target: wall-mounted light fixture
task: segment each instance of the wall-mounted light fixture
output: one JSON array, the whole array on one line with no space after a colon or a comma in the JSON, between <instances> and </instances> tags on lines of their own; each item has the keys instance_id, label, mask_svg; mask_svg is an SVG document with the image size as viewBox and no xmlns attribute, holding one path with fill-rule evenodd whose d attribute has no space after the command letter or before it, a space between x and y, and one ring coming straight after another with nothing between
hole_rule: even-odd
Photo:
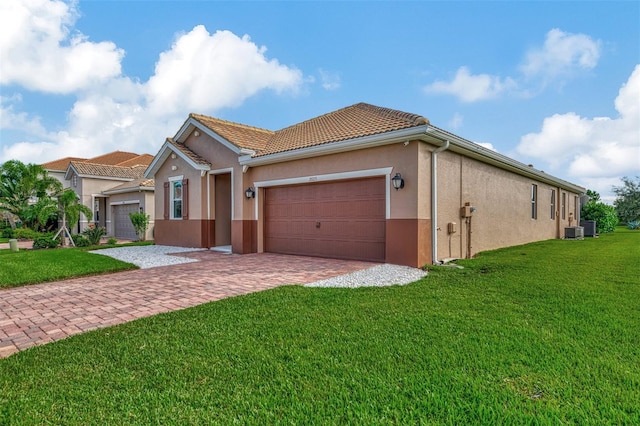
<instances>
[{"instance_id":1,"label":"wall-mounted light fixture","mask_svg":"<svg viewBox=\"0 0 640 426\"><path fill-rule=\"evenodd\" d=\"M397 190L404 188L404 180L401 175L400 173L396 173L394 177L391 180L394 188Z\"/></svg>"},{"instance_id":2,"label":"wall-mounted light fixture","mask_svg":"<svg viewBox=\"0 0 640 426\"><path fill-rule=\"evenodd\" d=\"M245 197L248 199L255 198L255 190L251 187L250 187L245 190Z\"/></svg>"},{"instance_id":3,"label":"wall-mounted light fixture","mask_svg":"<svg viewBox=\"0 0 640 426\"><path fill-rule=\"evenodd\" d=\"M200 136L200 132L197 130L195 130L193 134L194 134L195 137L199 137Z\"/></svg>"},{"instance_id":4,"label":"wall-mounted light fixture","mask_svg":"<svg viewBox=\"0 0 640 426\"><path fill-rule=\"evenodd\" d=\"M172 171L174 171L178 169L178 166L174 165L172 165L171 168Z\"/></svg>"},{"instance_id":5,"label":"wall-mounted light fixture","mask_svg":"<svg viewBox=\"0 0 640 426\"><path fill-rule=\"evenodd\" d=\"M172 159L175 159L176 158L176 154L174 153L172 153L171 156Z\"/></svg>"}]
</instances>

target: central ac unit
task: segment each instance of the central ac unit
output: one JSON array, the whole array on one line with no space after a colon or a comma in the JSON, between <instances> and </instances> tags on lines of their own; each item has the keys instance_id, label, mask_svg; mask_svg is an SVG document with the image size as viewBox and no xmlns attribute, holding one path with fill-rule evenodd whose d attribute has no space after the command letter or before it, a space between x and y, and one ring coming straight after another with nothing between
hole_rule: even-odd
<instances>
[{"instance_id":1,"label":"central ac unit","mask_svg":"<svg viewBox=\"0 0 640 426\"><path fill-rule=\"evenodd\" d=\"M584 239L584 228L579 226L574 226L576 227L566 227L565 230L565 239Z\"/></svg>"}]
</instances>

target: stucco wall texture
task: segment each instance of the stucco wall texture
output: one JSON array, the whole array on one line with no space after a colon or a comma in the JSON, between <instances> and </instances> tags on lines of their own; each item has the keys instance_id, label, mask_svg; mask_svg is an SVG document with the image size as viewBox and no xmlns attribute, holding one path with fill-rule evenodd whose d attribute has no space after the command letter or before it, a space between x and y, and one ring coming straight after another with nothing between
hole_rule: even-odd
<instances>
[{"instance_id":1,"label":"stucco wall texture","mask_svg":"<svg viewBox=\"0 0 640 426\"><path fill-rule=\"evenodd\" d=\"M213 172L202 172L193 168L178 155L168 157L156 172L155 237L157 243L199 246L213 245L216 216L215 173L223 174L230 178L231 202L231 238L234 252L245 253L263 250L264 188L258 188L256 199L246 199L244 192L247 187L255 187L256 183L375 169L391 169L390 177L401 172L406 187L398 191L387 184L387 200L388 204L386 262L420 266L432 262L431 237L433 222L431 215L431 159L434 146L422 141L412 141L252 167L243 173L236 154L204 133L197 137L192 134L185 141L185 145L209 161ZM575 194L525 176L490 165L455 152L445 150L437 156L437 226L437 260L473 256L484 250L561 237L565 226L576 225L578 215ZM164 220L163 182L178 176L189 180L189 220ZM466 202L476 208L470 220L461 217L460 209ZM537 185L536 218L532 218L531 185ZM555 190L557 215L551 219L551 190ZM564 220L560 212L562 192L568 193Z\"/></svg>"}]
</instances>

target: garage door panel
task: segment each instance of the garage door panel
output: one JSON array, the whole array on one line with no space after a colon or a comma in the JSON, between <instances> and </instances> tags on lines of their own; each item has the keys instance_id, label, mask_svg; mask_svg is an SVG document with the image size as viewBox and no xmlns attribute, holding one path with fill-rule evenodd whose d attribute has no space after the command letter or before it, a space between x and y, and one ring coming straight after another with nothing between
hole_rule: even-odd
<instances>
[{"instance_id":1,"label":"garage door panel","mask_svg":"<svg viewBox=\"0 0 640 426\"><path fill-rule=\"evenodd\" d=\"M385 261L385 213L386 183L384 177L358 180L320 183L295 186L268 188L265 195L265 250L271 252L351 259L378 261Z\"/></svg>"},{"instance_id":2,"label":"garage door panel","mask_svg":"<svg viewBox=\"0 0 640 426\"><path fill-rule=\"evenodd\" d=\"M129 217L129 213L134 213L139 211L139 204L126 204L122 205L116 205L113 207L114 231L114 236L117 238L135 240L137 239L137 235Z\"/></svg>"}]
</instances>

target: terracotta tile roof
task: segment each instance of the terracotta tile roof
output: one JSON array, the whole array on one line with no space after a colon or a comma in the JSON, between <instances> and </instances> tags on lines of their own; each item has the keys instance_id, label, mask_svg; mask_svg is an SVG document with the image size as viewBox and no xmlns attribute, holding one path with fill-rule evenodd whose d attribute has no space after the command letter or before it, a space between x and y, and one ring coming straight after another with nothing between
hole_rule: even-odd
<instances>
[{"instance_id":1,"label":"terracotta tile roof","mask_svg":"<svg viewBox=\"0 0 640 426\"><path fill-rule=\"evenodd\" d=\"M265 149L257 154L264 155L340 141L368 136L428 124L428 120L422 116L391 109L379 107L364 103L358 103L297 124L275 132L274 136L269 140Z\"/></svg>"},{"instance_id":2,"label":"terracotta tile roof","mask_svg":"<svg viewBox=\"0 0 640 426\"><path fill-rule=\"evenodd\" d=\"M228 141L241 148L245 148L257 151L262 150L274 133L273 131L219 119L198 114L191 113L190 116L205 126L223 137Z\"/></svg>"},{"instance_id":3,"label":"terracotta tile roof","mask_svg":"<svg viewBox=\"0 0 640 426\"><path fill-rule=\"evenodd\" d=\"M78 162L82 161L86 161L86 159L77 157L66 157L64 158L55 160L42 164L43 167L48 170L62 171L66 171L71 161Z\"/></svg>"},{"instance_id":4,"label":"terracotta tile roof","mask_svg":"<svg viewBox=\"0 0 640 426\"><path fill-rule=\"evenodd\" d=\"M132 179L141 178L147 166L141 165L130 167L114 166L110 165L98 164L87 162L71 162L71 166L77 171L79 175L89 176L112 177L117 178Z\"/></svg>"},{"instance_id":5,"label":"terracotta tile roof","mask_svg":"<svg viewBox=\"0 0 640 426\"><path fill-rule=\"evenodd\" d=\"M256 151L255 157L319 145L390 132L428 124L428 120L422 116L364 103L359 103L311 119L274 132L267 130L226 121L191 113L191 117L222 136L230 142L241 148L246 148Z\"/></svg>"},{"instance_id":6,"label":"terracotta tile roof","mask_svg":"<svg viewBox=\"0 0 640 426\"><path fill-rule=\"evenodd\" d=\"M139 154L128 152L118 151L115 151L91 158L85 161L93 164L112 165L118 165L123 162L130 160L134 158L139 157Z\"/></svg>"},{"instance_id":7,"label":"terracotta tile roof","mask_svg":"<svg viewBox=\"0 0 640 426\"><path fill-rule=\"evenodd\" d=\"M144 188L148 188L153 189L155 185L153 179L147 179L143 177L141 178L135 179L129 182L126 182L114 187L104 192L107 193L114 192L119 192L123 190L130 189L136 189L141 187Z\"/></svg>"},{"instance_id":8,"label":"terracotta tile roof","mask_svg":"<svg viewBox=\"0 0 640 426\"><path fill-rule=\"evenodd\" d=\"M117 166L128 167L138 165L149 166L153 160L155 156L148 154L142 154L128 160L116 164Z\"/></svg>"},{"instance_id":9,"label":"terracotta tile roof","mask_svg":"<svg viewBox=\"0 0 640 426\"><path fill-rule=\"evenodd\" d=\"M194 162L195 164L205 166L211 166L211 163L181 143L174 141L173 138L167 138L166 140L173 146Z\"/></svg>"}]
</instances>

